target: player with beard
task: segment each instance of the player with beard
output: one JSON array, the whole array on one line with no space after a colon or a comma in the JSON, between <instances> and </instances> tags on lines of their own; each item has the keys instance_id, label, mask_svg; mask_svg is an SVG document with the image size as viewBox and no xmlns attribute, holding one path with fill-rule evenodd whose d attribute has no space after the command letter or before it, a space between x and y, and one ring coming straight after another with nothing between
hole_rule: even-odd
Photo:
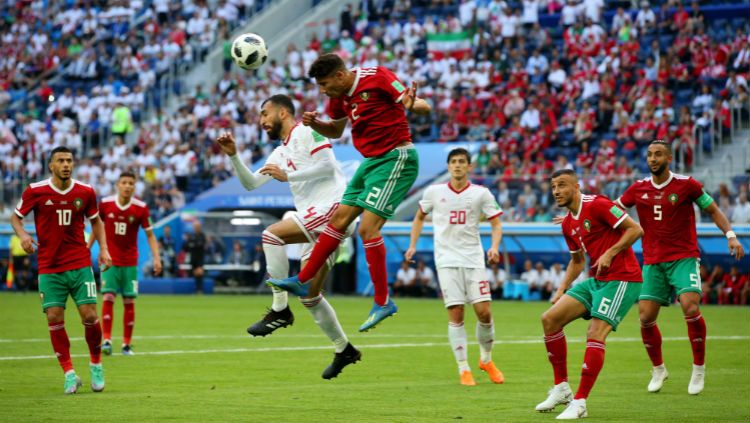
<instances>
[{"instance_id":1,"label":"player with beard","mask_svg":"<svg viewBox=\"0 0 750 423\"><path fill-rule=\"evenodd\" d=\"M657 139L649 145L646 160L653 176L634 182L615 202L625 208L635 207L645 233L643 239L643 285L639 300L639 310L642 339L653 366L652 378L647 388L649 392L659 392L668 376L662 357L662 337L656 322L660 307L670 305L677 295L686 322L693 355L693 366L691 379L688 386L688 394L697 395L704 389L706 325L699 308L702 295L700 272L700 253L697 241L694 203L710 216L715 224L726 236L730 253L739 261L744 255L743 247L738 241L729 221L700 183L691 177L672 173L669 168L673 158L671 146Z\"/></svg>"},{"instance_id":2,"label":"player with beard","mask_svg":"<svg viewBox=\"0 0 750 423\"><path fill-rule=\"evenodd\" d=\"M335 157L329 140L311 129L295 121L295 109L291 99L284 95L273 95L261 104L260 123L271 139L279 139L283 141L268 157L263 167L253 174L240 160L233 135L229 133L221 134L216 141L224 153L228 155L241 183L249 192L274 179L289 183L297 212L291 217L269 226L262 234L262 242L269 276L280 280L289 276L289 262L285 250L285 244L304 243L302 258L303 263L308 259L312 246L331 218L346 187L345 178ZM333 256L316 275L307 293L300 296L301 302L311 313L316 323L335 345L335 356L332 364L323 371L322 378L329 379L336 377L345 366L360 360L362 354L348 342L334 310L321 293L321 288L329 269L334 265ZM274 287L272 307L262 319L246 329L252 336L266 336L275 330L293 324L294 317L288 305L287 292ZM350 225L346 232L351 235L354 225Z\"/></svg>"},{"instance_id":3,"label":"player with beard","mask_svg":"<svg viewBox=\"0 0 750 423\"><path fill-rule=\"evenodd\" d=\"M84 238L84 218L88 218L92 227L92 235L100 244L99 262L101 271L105 271L112 263L107 246L104 229L97 206L96 195L93 188L72 178L74 159L72 151L64 146L55 148L49 152L48 167L52 174L51 178L31 184L24 191L11 219L12 227L21 240L22 248L31 255L38 246L39 289L43 311L46 315L51 342L57 358L65 374L64 394L74 394L82 384L73 367L70 352L70 341L65 329L64 318L67 299L69 295L73 298L85 329L85 339L88 345L90 357L91 388L95 392L101 392L105 386L101 357L102 331L96 310L97 296L96 284L91 266L91 255ZM38 243L27 233L21 219L33 212Z\"/></svg>"},{"instance_id":4,"label":"player with beard","mask_svg":"<svg viewBox=\"0 0 750 423\"><path fill-rule=\"evenodd\" d=\"M637 299L641 289L641 271L631 245L642 236L644 230L622 210L606 197L595 195L585 195L580 192L578 179L574 171L565 169L554 172L551 178L551 190L558 206L567 208L568 212L562 223L562 232L571 253L571 259L561 284L551 301L554 305L542 315L545 345L554 374L554 386L550 391L546 400L536 405L536 410L543 412L551 411L559 404L570 403L556 419L577 419L587 416L586 400L604 364L605 341L610 332L615 330ZM574 397L568 383L567 366L567 345L563 328L569 323L581 317L592 319L587 334L587 341L580 384ZM588 279L567 290L585 268L584 254L588 254L592 263Z\"/></svg>"}]
</instances>

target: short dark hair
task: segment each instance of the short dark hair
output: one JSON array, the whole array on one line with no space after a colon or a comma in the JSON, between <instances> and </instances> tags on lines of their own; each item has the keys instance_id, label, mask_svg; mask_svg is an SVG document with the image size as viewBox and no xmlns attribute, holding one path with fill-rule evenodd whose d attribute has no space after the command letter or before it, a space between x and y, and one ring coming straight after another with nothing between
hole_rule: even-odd
<instances>
[{"instance_id":1,"label":"short dark hair","mask_svg":"<svg viewBox=\"0 0 750 423\"><path fill-rule=\"evenodd\" d=\"M293 117L295 114L295 107L290 97L286 95L281 94L277 94L268 98L261 104L261 108L265 106L266 103L270 103L280 107L285 108Z\"/></svg>"},{"instance_id":2,"label":"short dark hair","mask_svg":"<svg viewBox=\"0 0 750 423\"><path fill-rule=\"evenodd\" d=\"M48 160L48 164L52 162L54 155L58 153L69 153L73 155L73 151L69 148L65 146L58 146L51 150L49 154Z\"/></svg>"},{"instance_id":3,"label":"short dark hair","mask_svg":"<svg viewBox=\"0 0 750 423\"><path fill-rule=\"evenodd\" d=\"M568 175L574 177L577 181L577 175L575 171L571 169L560 169L554 172L553 172L550 178L550 180L564 175Z\"/></svg>"},{"instance_id":4,"label":"short dark hair","mask_svg":"<svg viewBox=\"0 0 750 423\"><path fill-rule=\"evenodd\" d=\"M308 72L308 76L311 78L322 78L330 75L340 70L345 70L346 68L344 61L337 54L330 53L319 56L312 64Z\"/></svg>"},{"instance_id":5,"label":"short dark hair","mask_svg":"<svg viewBox=\"0 0 750 423\"><path fill-rule=\"evenodd\" d=\"M135 173L131 170L125 170L121 172L118 178L118 180L124 177L129 177L135 179L137 179Z\"/></svg>"},{"instance_id":6,"label":"short dark hair","mask_svg":"<svg viewBox=\"0 0 750 423\"><path fill-rule=\"evenodd\" d=\"M649 145L649 146L654 145L661 145L665 147L671 152L671 147L669 143L663 140L659 139L654 139L656 140L651 141Z\"/></svg>"},{"instance_id":7,"label":"short dark hair","mask_svg":"<svg viewBox=\"0 0 750 423\"><path fill-rule=\"evenodd\" d=\"M469 152L464 148L455 148L449 152L447 159L447 163L450 163L451 158L454 156L460 155L464 155L466 158L468 163L471 164L471 157Z\"/></svg>"}]
</instances>

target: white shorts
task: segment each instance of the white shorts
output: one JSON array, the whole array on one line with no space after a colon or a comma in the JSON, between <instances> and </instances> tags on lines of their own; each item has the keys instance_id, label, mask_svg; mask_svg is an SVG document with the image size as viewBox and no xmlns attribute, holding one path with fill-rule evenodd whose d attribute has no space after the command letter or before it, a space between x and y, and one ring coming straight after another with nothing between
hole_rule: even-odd
<instances>
[{"instance_id":1,"label":"white shorts","mask_svg":"<svg viewBox=\"0 0 750 423\"><path fill-rule=\"evenodd\" d=\"M303 262L309 259L310 255L320 233L324 231L335 211L338 207L340 203L336 203L319 207L316 206L309 208L305 211L297 211L291 217L301 230L309 242L303 245L301 249L301 261ZM353 234L356 223L352 222L345 232L345 237L349 237ZM330 255L327 261L330 269L335 263L336 253Z\"/></svg>"},{"instance_id":2,"label":"white shorts","mask_svg":"<svg viewBox=\"0 0 750 423\"><path fill-rule=\"evenodd\" d=\"M437 268L439 282L443 295L443 299L446 307L451 307L456 305L473 304L486 301L491 301L491 287L486 277L486 272L484 268L465 268L452 267L448 268Z\"/></svg>"}]
</instances>

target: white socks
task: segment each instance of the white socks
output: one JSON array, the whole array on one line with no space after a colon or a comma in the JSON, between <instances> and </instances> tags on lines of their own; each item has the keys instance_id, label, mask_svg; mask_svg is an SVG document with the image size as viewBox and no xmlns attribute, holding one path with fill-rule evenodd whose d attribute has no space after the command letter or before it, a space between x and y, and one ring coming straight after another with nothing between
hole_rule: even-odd
<instances>
[{"instance_id":1,"label":"white socks","mask_svg":"<svg viewBox=\"0 0 750 423\"><path fill-rule=\"evenodd\" d=\"M449 322L448 329L449 341L459 368L459 373L470 370L467 359L467 336L464 325L463 323L455 323Z\"/></svg>"},{"instance_id":2,"label":"white socks","mask_svg":"<svg viewBox=\"0 0 750 423\"><path fill-rule=\"evenodd\" d=\"M491 362L492 358L491 354L494 341L494 322L484 323L478 321L476 324L476 335L480 349L480 358L483 363Z\"/></svg>"},{"instance_id":3,"label":"white socks","mask_svg":"<svg viewBox=\"0 0 750 423\"><path fill-rule=\"evenodd\" d=\"M264 231L262 235L262 243L263 249L266 259L267 272L272 279L284 279L288 277L289 271L289 261L286 253L284 241L275 235L268 231ZM272 309L278 312L288 307L288 295L286 291L272 287L273 297Z\"/></svg>"},{"instance_id":4,"label":"white socks","mask_svg":"<svg viewBox=\"0 0 750 423\"><path fill-rule=\"evenodd\" d=\"M310 312L315 322L325 334L334 344L336 353L343 352L349 342L337 318L335 311L332 307L322 295L307 299L299 299L302 303Z\"/></svg>"}]
</instances>

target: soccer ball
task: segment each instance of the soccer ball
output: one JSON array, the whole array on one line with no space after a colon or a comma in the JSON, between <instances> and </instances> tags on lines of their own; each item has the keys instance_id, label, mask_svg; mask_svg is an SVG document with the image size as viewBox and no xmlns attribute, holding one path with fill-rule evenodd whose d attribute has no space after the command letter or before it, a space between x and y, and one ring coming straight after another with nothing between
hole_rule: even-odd
<instances>
[{"instance_id":1,"label":"soccer ball","mask_svg":"<svg viewBox=\"0 0 750 423\"><path fill-rule=\"evenodd\" d=\"M239 36L233 41L231 49L231 55L237 65L246 70L253 70L259 68L268 59L268 51L265 40L258 35L253 33L247 33Z\"/></svg>"}]
</instances>

